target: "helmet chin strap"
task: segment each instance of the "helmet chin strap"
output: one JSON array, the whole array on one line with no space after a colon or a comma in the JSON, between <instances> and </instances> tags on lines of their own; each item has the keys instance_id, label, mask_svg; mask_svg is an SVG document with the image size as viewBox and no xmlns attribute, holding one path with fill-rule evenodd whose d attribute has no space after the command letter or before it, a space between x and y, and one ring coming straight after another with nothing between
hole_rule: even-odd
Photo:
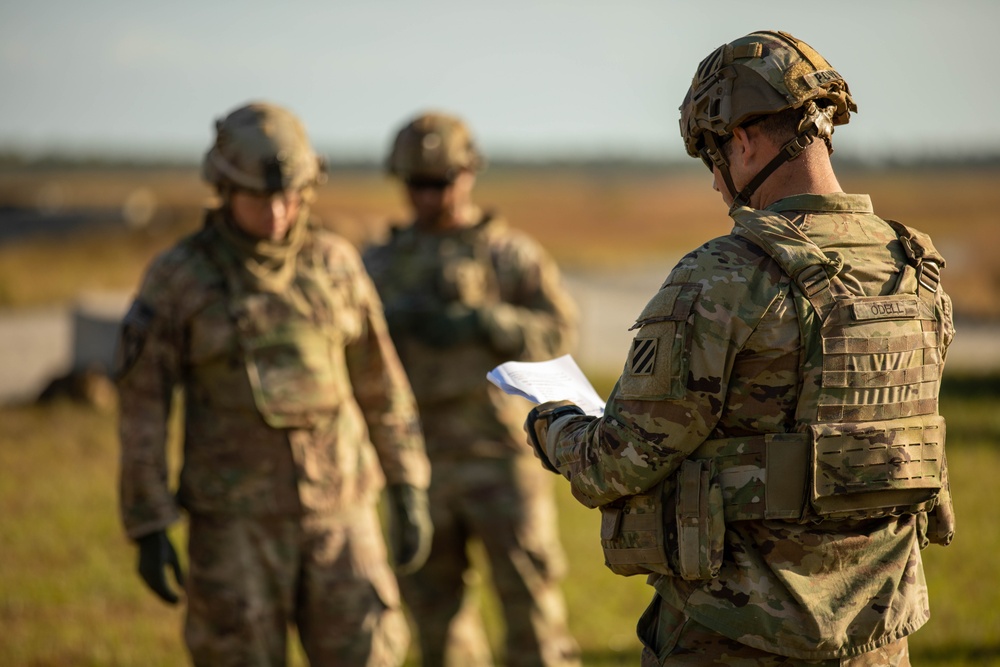
<instances>
[{"instance_id":1,"label":"helmet chin strap","mask_svg":"<svg viewBox=\"0 0 1000 667\"><path fill-rule=\"evenodd\" d=\"M706 133L704 136L706 153L713 163L718 169L731 196L736 197L737 193L730 171L728 162L716 135L713 133Z\"/></svg>"},{"instance_id":2,"label":"helmet chin strap","mask_svg":"<svg viewBox=\"0 0 1000 667\"><path fill-rule=\"evenodd\" d=\"M830 153L833 149L830 139L833 132L833 124L832 119L834 111L832 106L820 107L812 100L805 105L803 115L798 127L798 134L782 146L776 155L753 178L740 192L736 193L728 168L728 164L720 150L719 155L726 164L723 176L728 188L734 198L733 209L749 205L750 197L776 169L786 162L796 159L818 136L822 136Z\"/></svg>"},{"instance_id":3,"label":"helmet chin strap","mask_svg":"<svg viewBox=\"0 0 1000 667\"><path fill-rule=\"evenodd\" d=\"M742 190L738 191L734 184L728 162L715 135L711 133L705 133L706 153L713 163L719 170L729 193L734 199L732 209L748 206L750 199L753 194L773 172L783 164L796 158L814 141L818 133L815 126L810 126L798 134L784 145L778 152L750 181Z\"/></svg>"},{"instance_id":4,"label":"helmet chin strap","mask_svg":"<svg viewBox=\"0 0 1000 667\"><path fill-rule=\"evenodd\" d=\"M753 178L737 195L732 184L731 178L727 179L727 185L734 196L733 208L748 206L752 195L774 171L786 162L796 159L815 139L817 135L815 127L811 127L795 136L792 140L783 145L781 149ZM723 176L728 177L728 173Z\"/></svg>"}]
</instances>

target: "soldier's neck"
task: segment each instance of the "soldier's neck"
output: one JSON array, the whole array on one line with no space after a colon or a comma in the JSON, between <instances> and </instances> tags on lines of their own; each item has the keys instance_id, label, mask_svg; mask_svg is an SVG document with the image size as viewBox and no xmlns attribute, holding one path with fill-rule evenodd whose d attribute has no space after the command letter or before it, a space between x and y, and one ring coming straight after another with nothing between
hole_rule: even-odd
<instances>
[{"instance_id":1,"label":"soldier's neck","mask_svg":"<svg viewBox=\"0 0 1000 667\"><path fill-rule=\"evenodd\" d=\"M753 208L762 209L783 198L801 194L833 194L844 192L830 163L829 155L823 142L819 141L814 143L796 159L785 163L767 178L751 198L750 204Z\"/></svg>"},{"instance_id":2,"label":"soldier's neck","mask_svg":"<svg viewBox=\"0 0 1000 667\"><path fill-rule=\"evenodd\" d=\"M424 220L418 219L415 225L424 232L443 233L467 228L476 225L482 218L482 211L472 203L452 210L443 211L437 218Z\"/></svg>"}]
</instances>

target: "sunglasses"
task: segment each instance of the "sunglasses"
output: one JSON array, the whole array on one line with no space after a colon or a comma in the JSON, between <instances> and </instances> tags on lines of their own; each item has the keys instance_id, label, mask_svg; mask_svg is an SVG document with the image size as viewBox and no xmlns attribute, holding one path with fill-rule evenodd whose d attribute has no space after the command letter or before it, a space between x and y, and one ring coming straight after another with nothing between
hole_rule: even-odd
<instances>
[{"instance_id":1,"label":"sunglasses","mask_svg":"<svg viewBox=\"0 0 1000 667\"><path fill-rule=\"evenodd\" d=\"M454 181L452 179L416 178L410 178L405 181L408 188L418 190L443 190L453 185Z\"/></svg>"}]
</instances>

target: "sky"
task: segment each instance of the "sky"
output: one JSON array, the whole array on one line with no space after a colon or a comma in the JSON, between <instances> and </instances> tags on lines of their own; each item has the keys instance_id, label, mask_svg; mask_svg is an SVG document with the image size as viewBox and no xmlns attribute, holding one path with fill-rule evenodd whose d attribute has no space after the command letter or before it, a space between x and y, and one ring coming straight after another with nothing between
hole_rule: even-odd
<instances>
[{"instance_id":1,"label":"sky","mask_svg":"<svg viewBox=\"0 0 1000 667\"><path fill-rule=\"evenodd\" d=\"M994 0L846 0L835 2L703 0L290 0L283 2L256 0L9 0L0 5L0 152L92 154L198 160L212 140L214 120L250 100L265 100L288 106L304 120L314 144L332 160L381 160L395 131L417 112L436 108L465 117L487 156L535 159L606 156L677 161L685 157L678 130L678 107L700 60L718 46L757 29L782 29L811 44L847 79L860 111L834 138L838 150L859 159L1000 152L1000 87L993 64L1000 3Z\"/></svg>"}]
</instances>

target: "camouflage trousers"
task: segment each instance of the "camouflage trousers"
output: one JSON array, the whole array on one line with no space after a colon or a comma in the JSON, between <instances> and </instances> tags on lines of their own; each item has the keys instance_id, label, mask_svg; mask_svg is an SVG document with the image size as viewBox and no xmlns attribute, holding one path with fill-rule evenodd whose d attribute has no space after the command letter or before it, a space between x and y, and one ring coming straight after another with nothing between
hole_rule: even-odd
<instances>
[{"instance_id":1,"label":"camouflage trousers","mask_svg":"<svg viewBox=\"0 0 1000 667\"><path fill-rule=\"evenodd\" d=\"M433 472L429 498L435 533L429 560L421 570L400 580L403 596L412 613L418 631L423 667L479 667L493 664L476 601L466 595L465 584L470 568L467 546L473 538L481 542L488 557L493 583L502 607L506 631L504 664L511 667L532 666L546 667L579 665L579 650L567 627L564 601L558 583L565 571L565 559L559 543L551 474L543 470L532 457L498 459L477 459L462 461L432 461Z\"/></svg>"},{"instance_id":2,"label":"camouflage trousers","mask_svg":"<svg viewBox=\"0 0 1000 667\"><path fill-rule=\"evenodd\" d=\"M823 667L910 667L908 644L904 638L875 650L851 657L820 660L807 660L779 655L751 647L721 635L689 618L683 613L662 602L657 594L639 621L637 632L644 647L641 658L641 667L668 667L679 666L702 667L722 666L731 667L796 667L800 666Z\"/></svg>"},{"instance_id":3,"label":"camouflage trousers","mask_svg":"<svg viewBox=\"0 0 1000 667\"><path fill-rule=\"evenodd\" d=\"M410 639L394 575L389 568L384 542L375 506L361 506L348 513L299 517L232 517L197 515L190 516L188 598L185 639L195 665L209 667L282 666L286 664L288 627L295 625L311 666L395 667L403 663Z\"/></svg>"}]
</instances>

